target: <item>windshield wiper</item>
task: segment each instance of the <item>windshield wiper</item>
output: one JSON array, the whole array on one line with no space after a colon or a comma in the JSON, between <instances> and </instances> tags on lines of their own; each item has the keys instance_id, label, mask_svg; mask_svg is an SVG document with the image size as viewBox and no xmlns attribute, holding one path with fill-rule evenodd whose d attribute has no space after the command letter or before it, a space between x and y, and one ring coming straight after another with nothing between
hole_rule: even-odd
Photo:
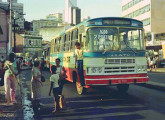
<instances>
[{"instance_id":1,"label":"windshield wiper","mask_svg":"<svg viewBox=\"0 0 165 120\"><path fill-rule=\"evenodd\" d=\"M127 47L131 49L129 50L131 50L136 54L138 53L132 49L126 42L127 41L123 40L126 46Z\"/></svg>"},{"instance_id":2,"label":"windshield wiper","mask_svg":"<svg viewBox=\"0 0 165 120\"><path fill-rule=\"evenodd\" d=\"M103 52L101 53L104 54L109 50L105 48Z\"/></svg>"}]
</instances>

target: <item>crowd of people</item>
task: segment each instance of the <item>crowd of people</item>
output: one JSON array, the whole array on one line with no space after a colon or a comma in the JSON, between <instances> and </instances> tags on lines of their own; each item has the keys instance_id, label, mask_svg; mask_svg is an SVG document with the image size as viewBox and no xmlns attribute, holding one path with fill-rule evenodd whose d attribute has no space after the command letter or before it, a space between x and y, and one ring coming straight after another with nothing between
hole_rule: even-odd
<instances>
[{"instance_id":1,"label":"crowd of people","mask_svg":"<svg viewBox=\"0 0 165 120\"><path fill-rule=\"evenodd\" d=\"M15 97L16 91L16 82L20 85L18 80L17 77L20 74L23 60L18 60L15 54L16 53L10 53L8 57L8 60L4 60L3 56L2 58L1 56L1 63L3 63L4 75L4 83L5 91L6 105L13 105L17 104ZM54 110L51 112L55 113L58 113L60 110L60 97L63 96L62 93L64 82L64 81L67 77L65 68L64 67L60 65L60 60L58 57L55 61L56 65L51 66L50 86L50 90L48 94L50 97L52 92L53 93L54 99ZM31 97L33 100L33 109L38 111L39 109L40 111L41 103L40 105L41 93L41 87L44 87L42 82L45 82L41 79L43 78L42 71L42 62L40 61L36 58L33 62L32 69L31 88ZM83 52L81 49L80 43L76 41L75 45L76 49L75 53L76 57L75 62L75 69L77 65L77 68L78 74L80 78L80 82L83 87L85 85L84 81L83 68Z\"/></svg>"},{"instance_id":2,"label":"crowd of people","mask_svg":"<svg viewBox=\"0 0 165 120\"><path fill-rule=\"evenodd\" d=\"M148 56L147 59L148 67L150 71L151 72L154 68L155 72L158 66L158 56Z\"/></svg>"}]
</instances>

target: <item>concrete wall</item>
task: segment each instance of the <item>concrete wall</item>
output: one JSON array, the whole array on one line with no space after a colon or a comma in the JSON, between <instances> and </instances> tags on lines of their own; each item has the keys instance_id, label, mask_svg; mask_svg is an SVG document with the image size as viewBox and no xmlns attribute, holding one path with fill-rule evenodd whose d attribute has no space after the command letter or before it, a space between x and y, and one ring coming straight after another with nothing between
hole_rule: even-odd
<instances>
[{"instance_id":1,"label":"concrete wall","mask_svg":"<svg viewBox=\"0 0 165 120\"><path fill-rule=\"evenodd\" d=\"M59 34L63 31L64 31L65 27L64 26L60 26L58 27L49 27L41 28L39 29L39 33L42 37L44 41L51 41L53 37L54 37Z\"/></svg>"},{"instance_id":2,"label":"concrete wall","mask_svg":"<svg viewBox=\"0 0 165 120\"><path fill-rule=\"evenodd\" d=\"M20 34L16 33L16 53L23 53L23 37ZM14 49L14 35L12 36L12 47ZM14 33L13 33L14 34Z\"/></svg>"},{"instance_id":3,"label":"concrete wall","mask_svg":"<svg viewBox=\"0 0 165 120\"><path fill-rule=\"evenodd\" d=\"M152 32L159 33L165 32L165 0L152 0L151 9L151 25L152 23L151 30Z\"/></svg>"},{"instance_id":4,"label":"concrete wall","mask_svg":"<svg viewBox=\"0 0 165 120\"><path fill-rule=\"evenodd\" d=\"M6 15L6 12L4 10L0 9L0 25L1 29L0 38L0 58L2 54L5 58L7 53L7 49L8 35L8 26L9 28L7 20L8 19Z\"/></svg>"}]
</instances>

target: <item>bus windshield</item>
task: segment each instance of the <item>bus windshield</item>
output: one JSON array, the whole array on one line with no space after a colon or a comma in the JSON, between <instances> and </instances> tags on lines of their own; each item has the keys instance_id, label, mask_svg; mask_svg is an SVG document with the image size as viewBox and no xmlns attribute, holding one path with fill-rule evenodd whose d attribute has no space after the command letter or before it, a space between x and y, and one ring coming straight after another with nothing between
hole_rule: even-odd
<instances>
[{"instance_id":1,"label":"bus windshield","mask_svg":"<svg viewBox=\"0 0 165 120\"><path fill-rule=\"evenodd\" d=\"M101 27L97 28L99 27L95 27L93 28L89 28L87 32L87 34L88 38L87 36L86 46L87 50L92 51L97 51L112 50L117 49L115 50L119 49L118 35L118 31L117 28L111 28L103 27L99 28Z\"/></svg>"},{"instance_id":2,"label":"bus windshield","mask_svg":"<svg viewBox=\"0 0 165 120\"><path fill-rule=\"evenodd\" d=\"M121 50L131 50L129 49L136 50L144 50L144 46L143 35L143 31L140 29L139 29L124 28L120 29L119 28L119 33L121 46Z\"/></svg>"},{"instance_id":3,"label":"bus windshield","mask_svg":"<svg viewBox=\"0 0 165 120\"><path fill-rule=\"evenodd\" d=\"M86 49L86 50L91 51L110 51L127 50L144 50L145 46L144 48L143 34L143 31L140 29L123 28L119 28L119 31L117 28L101 27L92 27L94 28L89 28L87 32Z\"/></svg>"}]
</instances>

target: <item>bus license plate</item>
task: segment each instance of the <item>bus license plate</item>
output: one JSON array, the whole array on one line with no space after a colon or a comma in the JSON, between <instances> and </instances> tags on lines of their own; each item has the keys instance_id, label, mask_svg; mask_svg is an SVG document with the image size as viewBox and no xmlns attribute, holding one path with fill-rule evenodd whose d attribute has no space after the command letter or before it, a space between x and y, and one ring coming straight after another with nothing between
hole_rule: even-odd
<instances>
[{"instance_id":1,"label":"bus license plate","mask_svg":"<svg viewBox=\"0 0 165 120\"><path fill-rule=\"evenodd\" d=\"M127 80L118 80L118 83L123 84L127 83Z\"/></svg>"}]
</instances>

